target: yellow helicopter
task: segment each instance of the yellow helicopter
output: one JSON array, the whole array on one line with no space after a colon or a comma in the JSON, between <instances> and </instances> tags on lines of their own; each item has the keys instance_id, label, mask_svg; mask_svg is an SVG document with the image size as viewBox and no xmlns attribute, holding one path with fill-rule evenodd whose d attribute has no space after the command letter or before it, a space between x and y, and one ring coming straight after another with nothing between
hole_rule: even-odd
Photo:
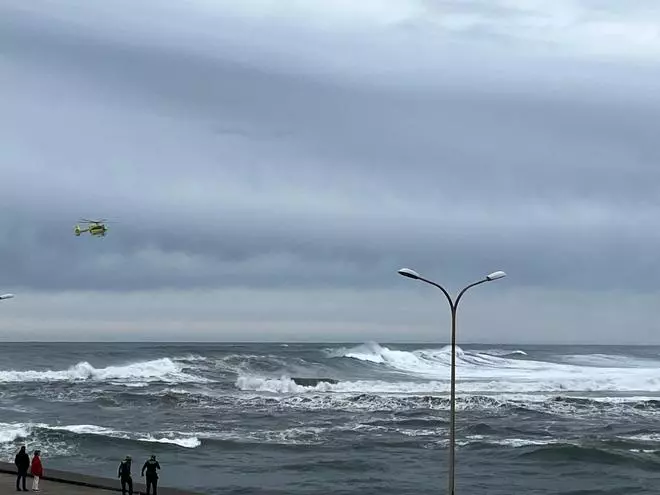
<instances>
[{"instance_id":1,"label":"yellow helicopter","mask_svg":"<svg viewBox=\"0 0 660 495\"><path fill-rule=\"evenodd\" d=\"M105 237L108 227L105 225L106 219L95 220L81 219L80 222L88 225L86 228L81 228L80 225L75 225L74 232L76 236L80 236L82 232L83 233L88 232L93 236Z\"/></svg>"}]
</instances>

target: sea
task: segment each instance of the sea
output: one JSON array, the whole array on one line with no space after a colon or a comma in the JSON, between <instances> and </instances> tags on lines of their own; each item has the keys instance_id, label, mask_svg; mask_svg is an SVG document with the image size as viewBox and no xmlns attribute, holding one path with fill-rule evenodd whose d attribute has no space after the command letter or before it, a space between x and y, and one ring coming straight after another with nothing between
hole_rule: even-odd
<instances>
[{"instance_id":1,"label":"sea","mask_svg":"<svg viewBox=\"0 0 660 495\"><path fill-rule=\"evenodd\" d=\"M144 461L154 453L162 466L160 484L208 494L300 494L391 495L447 493L450 347L437 344L393 344L369 342L357 344L43 343L2 343L0 349L0 457L11 462L20 445L42 450L43 466L115 478L120 459L131 454L135 479ZM457 403L456 492L460 494L510 495L514 493L578 495L657 494L660 490L660 347L489 345L460 345L457 360Z\"/></svg>"}]
</instances>

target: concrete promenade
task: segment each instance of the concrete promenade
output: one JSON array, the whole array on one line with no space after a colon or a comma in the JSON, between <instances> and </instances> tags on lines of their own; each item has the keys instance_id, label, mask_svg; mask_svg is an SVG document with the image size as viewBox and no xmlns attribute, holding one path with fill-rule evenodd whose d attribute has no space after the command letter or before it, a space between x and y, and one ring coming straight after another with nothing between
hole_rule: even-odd
<instances>
[{"instance_id":1,"label":"concrete promenade","mask_svg":"<svg viewBox=\"0 0 660 495\"><path fill-rule=\"evenodd\" d=\"M112 479L83 475L49 468L44 465L45 476L41 479L40 484L41 493L57 495L100 495L112 492L121 492L121 487L119 479ZM16 469L13 464L0 462L0 494L15 493ZM162 487L158 485L158 495L204 495L199 493L194 493L172 488ZM140 478L138 472L138 477L133 476L134 483L133 487L135 495L146 494L146 489L143 483L139 483ZM28 475L26 482L26 488L31 491L32 478Z\"/></svg>"}]
</instances>

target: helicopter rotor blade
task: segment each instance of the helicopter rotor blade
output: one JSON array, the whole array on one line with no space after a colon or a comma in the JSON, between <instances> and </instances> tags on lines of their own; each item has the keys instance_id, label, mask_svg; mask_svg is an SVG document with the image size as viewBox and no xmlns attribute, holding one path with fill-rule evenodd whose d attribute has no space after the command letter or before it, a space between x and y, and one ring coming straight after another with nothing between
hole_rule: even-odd
<instances>
[{"instance_id":1,"label":"helicopter rotor blade","mask_svg":"<svg viewBox=\"0 0 660 495\"><path fill-rule=\"evenodd\" d=\"M112 222L108 222L108 220L106 219L93 220L82 218L79 220L83 223L93 223L97 224L106 223L114 223Z\"/></svg>"}]
</instances>

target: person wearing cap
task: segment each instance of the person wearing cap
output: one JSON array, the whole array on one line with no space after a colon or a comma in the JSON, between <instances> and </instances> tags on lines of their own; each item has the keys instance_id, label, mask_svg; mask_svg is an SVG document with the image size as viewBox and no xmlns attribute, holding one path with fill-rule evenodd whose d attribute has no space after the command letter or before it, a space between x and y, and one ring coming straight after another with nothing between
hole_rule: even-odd
<instances>
[{"instance_id":1,"label":"person wearing cap","mask_svg":"<svg viewBox=\"0 0 660 495\"><path fill-rule=\"evenodd\" d=\"M128 486L128 494L133 495L133 486L131 474L131 456L127 455L124 460L120 463L118 471L118 476L121 482L122 491L122 495L126 495L126 490Z\"/></svg>"},{"instance_id":2,"label":"person wearing cap","mask_svg":"<svg viewBox=\"0 0 660 495\"><path fill-rule=\"evenodd\" d=\"M158 476L157 471L160 467L155 455L151 455L151 458L145 462L144 466L143 466L141 475L144 476L146 471L146 494L150 495L150 489L153 485L153 495L157 495L157 488Z\"/></svg>"},{"instance_id":3,"label":"person wearing cap","mask_svg":"<svg viewBox=\"0 0 660 495\"><path fill-rule=\"evenodd\" d=\"M33 477L32 487L32 491L40 491L39 486L39 482L41 477L43 477L43 468L42 463L40 457L40 450L35 450L33 456L31 467L31 473Z\"/></svg>"}]
</instances>

